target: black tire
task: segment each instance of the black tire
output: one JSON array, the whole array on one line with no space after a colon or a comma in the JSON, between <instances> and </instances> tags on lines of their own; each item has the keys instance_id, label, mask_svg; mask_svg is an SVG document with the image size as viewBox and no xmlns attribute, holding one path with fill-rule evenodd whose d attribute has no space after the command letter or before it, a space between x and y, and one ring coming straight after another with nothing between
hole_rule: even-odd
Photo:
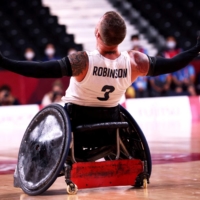
<instances>
[{"instance_id":1,"label":"black tire","mask_svg":"<svg viewBox=\"0 0 200 200\"><path fill-rule=\"evenodd\" d=\"M71 140L71 126L70 119L68 115L62 106L58 104L51 104L43 109L37 113L30 123L24 134L20 147L19 151L17 168L18 176L19 183L21 188L26 194L31 195L38 195L46 191L54 182L58 176L62 169L67 158ZM48 129L48 133L44 132ZM33 138L37 135L38 137ZM51 125L53 128L52 130Z\"/></svg>"}]
</instances>

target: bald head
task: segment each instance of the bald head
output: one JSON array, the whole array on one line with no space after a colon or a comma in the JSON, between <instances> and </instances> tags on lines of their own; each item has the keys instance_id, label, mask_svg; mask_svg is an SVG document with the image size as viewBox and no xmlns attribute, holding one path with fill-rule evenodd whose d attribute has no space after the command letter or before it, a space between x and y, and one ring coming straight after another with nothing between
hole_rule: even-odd
<instances>
[{"instance_id":1,"label":"bald head","mask_svg":"<svg viewBox=\"0 0 200 200\"><path fill-rule=\"evenodd\" d=\"M126 27L125 22L121 16L117 13L113 11L109 11L104 14L99 24L99 31L101 38L105 45L110 46L114 46L120 44L124 39L126 35Z\"/></svg>"}]
</instances>

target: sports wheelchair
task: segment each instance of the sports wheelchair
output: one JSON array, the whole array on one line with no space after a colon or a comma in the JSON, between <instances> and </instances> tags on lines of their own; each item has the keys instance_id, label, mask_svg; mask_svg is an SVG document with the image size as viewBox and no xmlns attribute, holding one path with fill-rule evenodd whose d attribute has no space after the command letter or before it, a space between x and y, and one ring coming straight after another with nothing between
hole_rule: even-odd
<instances>
[{"instance_id":1,"label":"sports wheelchair","mask_svg":"<svg viewBox=\"0 0 200 200\"><path fill-rule=\"evenodd\" d=\"M78 189L111 186L130 185L136 187L142 187L146 188L151 174L152 165L150 151L144 135L137 123L124 107L120 105L113 108L107 108L85 107L67 103L64 107L58 104L51 104L38 112L28 126L22 139L21 144L19 149L18 160L14 175L14 187L20 187L27 195L38 195L46 191L55 181L60 176L65 176L66 188L68 194L76 194Z\"/></svg>"}]
</instances>

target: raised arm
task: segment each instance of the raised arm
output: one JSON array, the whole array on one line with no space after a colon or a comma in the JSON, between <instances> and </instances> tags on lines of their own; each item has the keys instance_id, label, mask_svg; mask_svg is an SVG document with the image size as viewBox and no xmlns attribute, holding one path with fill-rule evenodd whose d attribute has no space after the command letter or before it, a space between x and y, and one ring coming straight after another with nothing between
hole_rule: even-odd
<instances>
[{"instance_id":1,"label":"raised arm","mask_svg":"<svg viewBox=\"0 0 200 200\"><path fill-rule=\"evenodd\" d=\"M18 61L6 58L1 53L0 55L0 67L18 74L23 75L28 77L41 78L59 78L63 76L62 73L62 68L58 61L37 62L29 61Z\"/></svg>"},{"instance_id":2,"label":"raised arm","mask_svg":"<svg viewBox=\"0 0 200 200\"><path fill-rule=\"evenodd\" d=\"M170 59L167 59L159 57L150 57L148 56L150 64L149 70L147 75L150 76L155 76L163 74L171 73L179 70L183 68L189 64L195 57L197 57L200 52L200 37L198 37L197 40L197 44L192 48L177 55Z\"/></svg>"},{"instance_id":3,"label":"raised arm","mask_svg":"<svg viewBox=\"0 0 200 200\"><path fill-rule=\"evenodd\" d=\"M129 54L131 59L132 75L132 81L133 81L139 76L156 76L160 75L174 72L179 70L183 68L189 64L195 57L197 57L200 52L200 36L199 38L198 36L196 45L192 48L177 55L172 58L169 59L160 57L151 57L139 52L134 51L130 51Z\"/></svg>"},{"instance_id":4,"label":"raised arm","mask_svg":"<svg viewBox=\"0 0 200 200\"><path fill-rule=\"evenodd\" d=\"M77 76L81 74L84 70L86 68L87 64L86 64L88 59L86 53L84 52L78 52L74 54L73 54L68 57L67 56L62 59L55 61L40 62L26 61L18 61L6 58L0 52L0 67L13 72L19 74L29 77L40 78L60 78L64 76Z\"/></svg>"}]
</instances>

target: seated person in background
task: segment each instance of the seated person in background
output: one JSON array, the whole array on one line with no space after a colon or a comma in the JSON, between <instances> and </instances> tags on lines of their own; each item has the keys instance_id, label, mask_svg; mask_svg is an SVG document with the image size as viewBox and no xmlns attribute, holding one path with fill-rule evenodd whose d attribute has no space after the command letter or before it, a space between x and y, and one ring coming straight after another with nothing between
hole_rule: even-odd
<instances>
[{"instance_id":1,"label":"seated person in background","mask_svg":"<svg viewBox=\"0 0 200 200\"><path fill-rule=\"evenodd\" d=\"M170 36L166 38L166 45L165 49L161 52L160 56L167 58L171 58L178 54L182 52L182 49L178 47L177 41L176 41L175 37L171 36Z\"/></svg>"},{"instance_id":2,"label":"seated person in background","mask_svg":"<svg viewBox=\"0 0 200 200\"><path fill-rule=\"evenodd\" d=\"M128 87L125 93L125 97L126 99L135 98L135 90L132 85Z\"/></svg>"},{"instance_id":3,"label":"seated person in background","mask_svg":"<svg viewBox=\"0 0 200 200\"><path fill-rule=\"evenodd\" d=\"M139 76L136 80L132 85L134 87L135 91L135 97L138 98L148 97L149 96L148 89L147 84L148 86L148 81L147 77L145 77Z\"/></svg>"},{"instance_id":4,"label":"seated person in background","mask_svg":"<svg viewBox=\"0 0 200 200\"><path fill-rule=\"evenodd\" d=\"M173 90L173 95L184 95L195 96L196 94L194 83L195 81L195 71L193 66L189 64L184 68L180 70L173 73L172 74L172 83L174 89Z\"/></svg>"},{"instance_id":5,"label":"seated person in background","mask_svg":"<svg viewBox=\"0 0 200 200\"><path fill-rule=\"evenodd\" d=\"M44 96L41 103L44 106L46 106L52 103L57 103L61 102L61 99L63 95L63 85L61 81L60 80L56 80L53 84L52 86L52 90L46 94Z\"/></svg>"},{"instance_id":6,"label":"seated person in background","mask_svg":"<svg viewBox=\"0 0 200 200\"><path fill-rule=\"evenodd\" d=\"M24 54L24 58L28 61L34 61L35 59L35 53L33 49L29 47L27 49L26 47Z\"/></svg>"},{"instance_id":7,"label":"seated person in background","mask_svg":"<svg viewBox=\"0 0 200 200\"><path fill-rule=\"evenodd\" d=\"M15 105L20 105L20 104L19 100L14 97L11 92L11 88L7 85L2 85L0 88L0 106Z\"/></svg>"},{"instance_id":8,"label":"seated person in background","mask_svg":"<svg viewBox=\"0 0 200 200\"><path fill-rule=\"evenodd\" d=\"M46 45L44 53L45 53L46 57L45 56L44 61L48 61L60 59L60 57L56 57L56 52L55 48L53 44L50 43Z\"/></svg>"},{"instance_id":9,"label":"seated person in background","mask_svg":"<svg viewBox=\"0 0 200 200\"><path fill-rule=\"evenodd\" d=\"M151 77L149 78L150 88L150 95L151 97L168 96L170 95L170 89L171 79L171 75L169 74L163 74L165 75L154 76L156 77Z\"/></svg>"},{"instance_id":10,"label":"seated person in background","mask_svg":"<svg viewBox=\"0 0 200 200\"><path fill-rule=\"evenodd\" d=\"M197 74L196 72L195 85L195 90L197 95L200 95L200 72L198 72Z\"/></svg>"},{"instance_id":11,"label":"seated person in background","mask_svg":"<svg viewBox=\"0 0 200 200\"><path fill-rule=\"evenodd\" d=\"M132 35L131 38L131 50L135 50L143 53L148 54L148 51L144 48L142 47L140 39L138 34L134 34L136 35Z\"/></svg>"}]
</instances>

